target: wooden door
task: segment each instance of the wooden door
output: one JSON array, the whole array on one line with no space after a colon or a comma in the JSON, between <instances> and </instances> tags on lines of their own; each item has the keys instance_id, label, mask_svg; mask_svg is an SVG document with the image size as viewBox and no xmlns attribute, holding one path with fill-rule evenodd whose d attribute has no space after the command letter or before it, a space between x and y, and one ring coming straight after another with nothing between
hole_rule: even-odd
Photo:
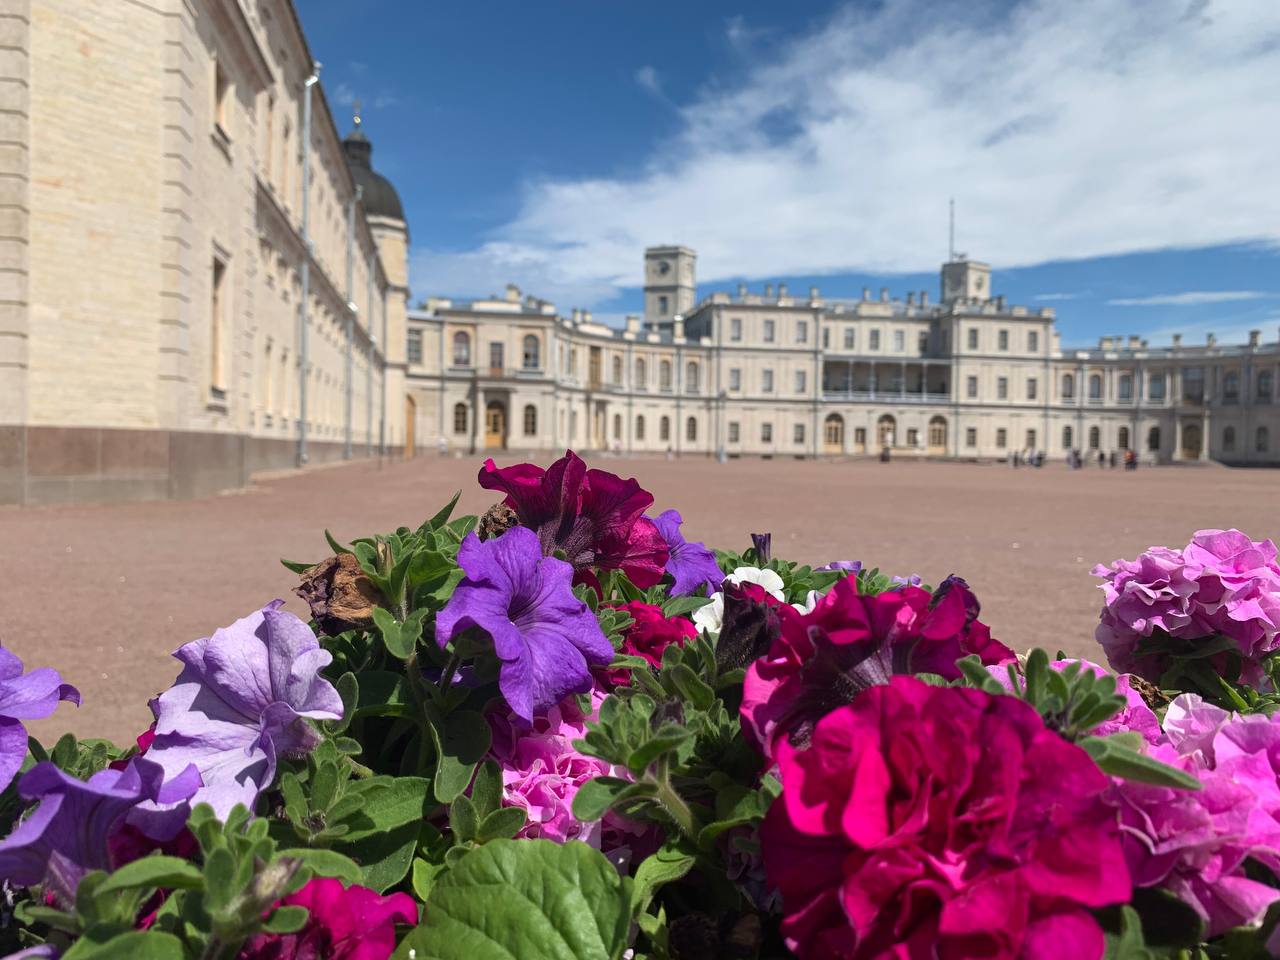
<instances>
[{"instance_id":1,"label":"wooden door","mask_svg":"<svg viewBox=\"0 0 1280 960\"><path fill-rule=\"evenodd\" d=\"M506 425L506 412L505 407L502 403L494 401L487 405L485 415L485 448L491 450L505 449Z\"/></svg>"}]
</instances>

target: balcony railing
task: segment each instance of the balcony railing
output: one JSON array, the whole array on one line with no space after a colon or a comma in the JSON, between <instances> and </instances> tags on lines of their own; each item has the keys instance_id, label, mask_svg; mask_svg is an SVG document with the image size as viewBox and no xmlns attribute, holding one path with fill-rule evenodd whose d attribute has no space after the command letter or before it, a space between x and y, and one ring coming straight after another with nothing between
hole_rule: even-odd
<instances>
[{"instance_id":1,"label":"balcony railing","mask_svg":"<svg viewBox=\"0 0 1280 960\"><path fill-rule=\"evenodd\" d=\"M949 403L950 393L933 393L886 391L833 390L829 388L824 388L822 399L832 401L910 403Z\"/></svg>"}]
</instances>

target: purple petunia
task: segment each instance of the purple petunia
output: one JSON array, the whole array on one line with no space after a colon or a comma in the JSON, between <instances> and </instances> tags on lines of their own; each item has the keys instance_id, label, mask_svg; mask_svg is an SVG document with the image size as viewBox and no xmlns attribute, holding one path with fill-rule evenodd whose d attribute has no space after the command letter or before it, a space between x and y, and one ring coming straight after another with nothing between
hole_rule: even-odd
<instances>
[{"instance_id":1,"label":"purple petunia","mask_svg":"<svg viewBox=\"0 0 1280 960\"><path fill-rule=\"evenodd\" d=\"M653 522L667 545L669 552L666 570L674 579L671 595L701 594L705 585L708 593L719 589L724 577L713 552L704 543L687 541L681 533L682 517L678 511L671 509L660 514Z\"/></svg>"},{"instance_id":2,"label":"purple petunia","mask_svg":"<svg viewBox=\"0 0 1280 960\"><path fill-rule=\"evenodd\" d=\"M341 719L344 706L335 688L319 672L332 661L330 653L322 649L311 628L297 617L281 609L283 600L277 600L211 635L184 645L173 655L185 664L174 686L152 702L156 737L146 756L162 765L170 777L194 763L204 783L194 800L210 804L223 820L237 803L252 809L258 794L274 780L278 757L306 754L318 744L320 736L307 720Z\"/></svg>"},{"instance_id":3,"label":"purple petunia","mask_svg":"<svg viewBox=\"0 0 1280 960\"><path fill-rule=\"evenodd\" d=\"M113 869L109 840L127 821L155 839L172 839L184 826L189 810L186 802L199 788L199 774L190 766L168 781L162 766L139 756L123 770L106 769L82 782L47 761L37 764L19 780L19 795L26 800L40 803L0 845L0 879L25 887L44 882L64 906L73 903L77 886L88 871ZM155 804L164 805L163 811L146 808Z\"/></svg>"},{"instance_id":4,"label":"purple petunia","mask_svg":"<svg viewBox=\"0 0 1280 960\"><path fill-rule=\"evenodd\" d=\"M80 705L80 695L76 688L63 682L58 672L50 668L40 668L24 674L22 661L9 650L0 647L0 790L5 789L20 769L28 751L28 736L21 721L48 717L54 712L59 702L64 700Z\"/></svg>"},{"instance_id":5,"label":"purple petunia","mask_svg":"<svg viewBox=\"0 0 1280 960\"><path fill-rule=\"evenodd\" d=\"M500 664L499 687L511 710L526 723L572 693L584 693L593 686L589 666L607 666L615 653L589 608L572 591L573 568L566 562L543 556L537 533L523 527L514 527L496 539L481 542L474 533L468 534L458 549L458 562L466 575L436 619L436 639L441 646L472 627L489 633Z\"/></svg>"}]
</instances>

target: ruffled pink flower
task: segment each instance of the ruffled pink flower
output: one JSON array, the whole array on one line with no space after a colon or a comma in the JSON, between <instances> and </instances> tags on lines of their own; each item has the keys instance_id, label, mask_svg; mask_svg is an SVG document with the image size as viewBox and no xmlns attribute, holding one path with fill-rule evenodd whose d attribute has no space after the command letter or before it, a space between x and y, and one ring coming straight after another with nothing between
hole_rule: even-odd
<instances>
[{"instance_id":1,"label":"ruffled pink flower","mask_svg":"<svg viewBox=\"0 0 1280 960\"><path fill-rule=\"evenodd\" d=\"M664 651L672 644L682 648L686 642L696 637L696 628L692 622L682 617L665 617L660 607L640 602L630 602L617 606L633 618L632 624L626 628L619 653L641 658L656 669L660 667ZM629 685L631 677L629 669L608 670L606 677L611 686Z\"/></svg>"},{"instance_id":2,"label":"ruffled pink flower","mask_svg":"<svg viewBox=\"0 0 1280 960\"><path fill-rule=\"evenodd\" d=\"M531 729L513 714L491 714L490 723L493 734L491 755L502 767L504 806L523 808L527 819L518 837L547 839L560 843L578 839L598 849L609 847L614 832L626 826L608 814L603 821L583 822L574 817L572 809L573 798L583 783L602 775L631 779L626 768L580 753L573 743L585 737L587 720L594 718L605 695L598 687L592 694L593 714L584 716L571 698L548 710L545 715L534 718Z\"/></svg>"},{"instance_id":3,"label":"ruffled pink flower","mask_svg":"<svg viewBox=\"0 0 1280 960\"><path fill-rule=\"evenodd\" d=\"M278 904L305 907L310 913L301 931L291 934L260 934L250 938L238 955L239 960L386 960L396 948L396 924L412 925L418 922L417 904L404 892L383 896L368 888L356 884L346 889L338 879L317 877Z\"/></svg>"},{"instance_id":4,"label":"ruffled pink flower","mask_svg":"<svg viewBox=\"0 0 1280 960\"><path fill-rule=\"evenodd\" d=\"M645 589L661 581L669 555L668 545L655 523L642 515L654 499L634 478L625 480L609 472L590 468L572 451L568 451L546 470L528 462L499 470L492 459L486 460L477 478L481 487L506 494L505 503L515 511L521 525L536 531L545 556L559 552L589 582L590 568L622 570L636 586Z\"/></svg>"},{"instance_id":5,"label":"ruffled pink flower","mask_svg":"<svg viewBox=\"0 0 1280 960\"><path fill-rule=\"evenodd\" d=\"M1119 560L1109 566L1096 566L1093 573L1106 581L1101 586L1106 598L1096 635L1115 670L1134 673L1155 682L1166 667L1166 657L1145 654L1140 650L1143 639L1162 632L1177 640L1200 641L1220 634L1234 641L1243 659L1242 680L1257 685L1264 679L1259 660L1280 646L1280 565L1275 544L1271 540L1253 541L1235 530L1200 530L1183 550L1153 547L1133 561Z\"/></svg>"},{"instance_id":6,"label":"ruffled pink flower","mask_svg":"<svg viewBox=\"0 0 1280 960\"><path fill-rule=\"evenodd\" d=\"M1207 703L1194 694L1183 694L1169 706L1163 727L1169 742L1150 748L1151 755L1200 779L1202 791L1179 790L1117 780L1108 800L1118 810L1124 835L1124 852L1136 886L1161 886L1188 902L1206 922L1210 938L1237 926L1258 923L1272 902L1280 898L1280 890L1245 876L1244 861L1250 857L1274 871L1280 870L1280 720L1259 715L1237 716Z\"/></svg>"},{"instance_id":7,"label":"ruffled pink flower","mask_svg":"<svg viewBox=\"0 0 1280 960\"><path fill-rule=\"evenodd\" d=\"M962 579L949 577L933 595L918 587L906 586L876 595L859 595L854 578L839 580L807 615L780 606L781 632L768 651L746 670L741 711L744 732L770 758L780 735L798 732L802 739L814 722L872 685L886 683L893 675L929 672L954 680L960 676L955 661L975 653L987 665L1013 660L1013 652L991 636L989 629L977 619L978 603Z\"/></svg>"},{"instance_id":8,"label":"ruffled pink flower","mask_svg":"<svg viewBox=\"0 0 1280 960\"><path fill-rule=\"evenodd\" d=\"M777 754L783 788L760 829L766 870L783 899L782 931L789 946L802 960L981 957L993 960L1097 960L1104 954L1103 934L1089 910L1129 900L1131 887L1115 821L1101 800L1110 783L1084 751L1046 728L1036 711L1017 698L962 688L936 687L898 675L817 721L807 750L781 740Z\"/></svg>"}]
</instances>

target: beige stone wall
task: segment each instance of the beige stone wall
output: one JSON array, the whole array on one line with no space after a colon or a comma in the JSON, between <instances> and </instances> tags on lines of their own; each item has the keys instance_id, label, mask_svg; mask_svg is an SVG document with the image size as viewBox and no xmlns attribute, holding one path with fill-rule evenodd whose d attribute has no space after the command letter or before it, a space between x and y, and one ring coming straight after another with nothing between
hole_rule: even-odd
<instances>
[{"instance_id":1,"label":"beige stone wall","mask_svg":"<svg viewBox=\"0 0 1280 960\"><path fill-rule=\"evenodd\" d=\"M0 426L25 423L28 413L29 326L30 112L30 0L0 0L0 142L0 264ZM0 473L18 474L19 456L10 439L8 455L0 457ZM8 498L0 491L0 502Z\"/></svg>"}]
</instances>

